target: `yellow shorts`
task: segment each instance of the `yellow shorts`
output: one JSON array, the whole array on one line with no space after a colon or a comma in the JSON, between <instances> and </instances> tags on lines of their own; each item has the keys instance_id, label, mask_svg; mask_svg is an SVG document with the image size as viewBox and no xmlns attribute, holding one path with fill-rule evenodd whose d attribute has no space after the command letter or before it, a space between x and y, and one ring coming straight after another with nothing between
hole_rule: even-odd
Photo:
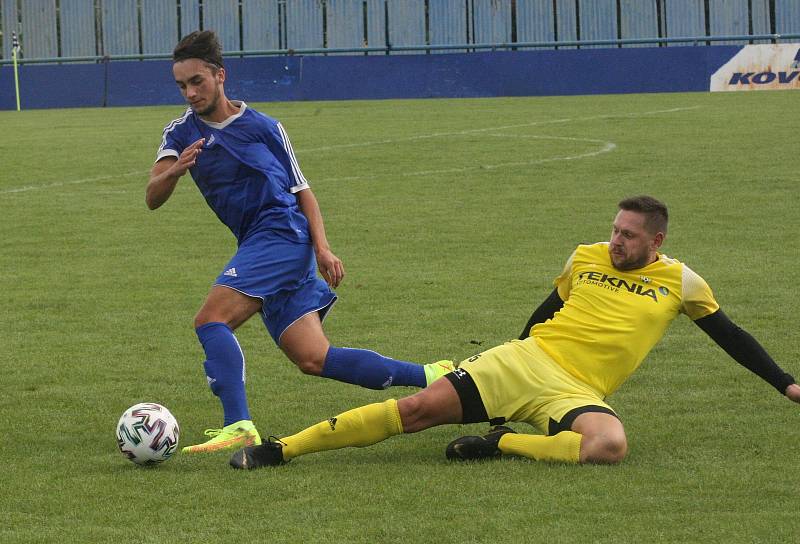
<instances>
[{"instance_id":1,"label":"yellow shorts","mask_svg":"<svg viewBox=\"0 0 800 544\"><path fill-rule=\"evenodd\" d=\"M604 412L617 416L611 407L604 402L602 395L588 385L581 382L566 371L538 346L534 337L522 341L514 340L476 355L462 362L459 367L469 374L478 390L489 420L498 419L526 422L536 427L545 434L555 434L570 427L571 419L565 429L561 421L569 414L572 419L584 411Z\"/></svg>"}]
</instances>

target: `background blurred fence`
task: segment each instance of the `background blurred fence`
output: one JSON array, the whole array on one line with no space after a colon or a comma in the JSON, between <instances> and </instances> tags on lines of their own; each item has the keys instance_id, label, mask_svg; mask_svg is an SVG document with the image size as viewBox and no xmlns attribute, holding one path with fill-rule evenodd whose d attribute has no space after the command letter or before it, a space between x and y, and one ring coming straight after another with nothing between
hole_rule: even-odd
<instances>
[{"instance_id":1,"label":"background blurred fence","mask_svg":"<svg viewBox=\"0 0 800 544\"><path fill-rule=\"evenodd\" d=\"M751 35L800 33L800 0L0 0L0 59L10 59L12 30L20 36L22 60L109 56L167 56L181 36L195 29L213 29L218 32L225 51L284 53L288 50L313 50L318 54L348 54L381 55L415 52L391 48L414 47L432 54L470 51L469 45L535 44L545 48L608 47L635 47L649 44L641 42L662 39L662 46L693 45L668 40L679 37L737 37L721 43L760 43L747 37ZM574 42L595 42L607 40L624 40L620 43L579 45Z\"/></svg>"}]
</instances>

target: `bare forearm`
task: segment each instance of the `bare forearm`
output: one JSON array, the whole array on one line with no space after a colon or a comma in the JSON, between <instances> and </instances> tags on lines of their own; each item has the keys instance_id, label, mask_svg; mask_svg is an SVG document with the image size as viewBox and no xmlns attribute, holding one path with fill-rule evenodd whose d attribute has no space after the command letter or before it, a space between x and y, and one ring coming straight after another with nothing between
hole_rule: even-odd
<instances>
[{"instance_id":1,"label":"bare forearm","mask_svg":"<svg viewBox=\"0 0 800 544\"><path fill-rule=\"evenodd\" d=\"M315 250L318 254L323 250L328 250L330 249L325 230L323 218L317 200L309 188L298 193L297 198L300 209L307 219L309 224L309 230Z\"/></svg>"},{"instance_id":2,"label":"bare forearm","mask_svg":"<svg viewBox=\"0 0 800 544\"><path fill-rule=\"evenodd\" d=\"M296 194L298 205L309 222L309 230L312 240L320 272L331 287L337 287L344 277L344 268L341 261L330 249L326 236L321 213L316 198L310 189L305 189Z\"/></svg>"},{"instance_id":3,"label":"bare forearm","mask_svg":"<svg viewBox=\"0 0 800 544\"><path fill-rule=\"evenodd\" d=\"M155 164L151 170L150 178L147 186L145 198L148 208L152 210L157 209L167 201L173 192L178 181L190 168L196 164L197 157L201 153L203 144L205 140L201 138L190 145L177 157L171 156L164 157Z\"/></svg>"},{"instance_id":4,"label":"bare forearm","mask_svg":"<svg viewBox=\"0 0 800 544\"><path fill-rule=\"evenodd\" d=\"M175 188L180 177L169 170L153 175L152 174L147 186L145 200L149 209L154 210L158 208L168 200Z\"/></svg>"}]
</instances>

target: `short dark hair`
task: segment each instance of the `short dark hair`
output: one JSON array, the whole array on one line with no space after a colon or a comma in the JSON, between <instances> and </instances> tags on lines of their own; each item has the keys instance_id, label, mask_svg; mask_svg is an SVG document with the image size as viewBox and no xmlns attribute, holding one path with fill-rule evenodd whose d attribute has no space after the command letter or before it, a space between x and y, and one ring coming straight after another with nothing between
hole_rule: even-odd
<instances>
[{"instance_id":1,"label":"short dark hair","mask_svg":"<svg viewBox=\"0 0 800 544\"><path fill-rule=\"evenodd\" d=\"M198 59L203 61L209 65L214 69L223 68L222 52L222 48L215 32L211 30L206 30L202 31L195 31L183 37L173 50L172 58L174 63L190 59Z\"/></svg>"},{"instance_id":2,"label":"short dark hair","mask_svg":"<svg viewBox=\"0 0 800 544\"><path fill-rule=\"evenodd\" d=\"M632 211L646 215L645 224L646 228L653 234L660 232L666 234L668 226L668 210L666 205L662 202L650 196L644 195L630 197L622 200L618 204L619 210Z\"/></svg>"}]
</instances>

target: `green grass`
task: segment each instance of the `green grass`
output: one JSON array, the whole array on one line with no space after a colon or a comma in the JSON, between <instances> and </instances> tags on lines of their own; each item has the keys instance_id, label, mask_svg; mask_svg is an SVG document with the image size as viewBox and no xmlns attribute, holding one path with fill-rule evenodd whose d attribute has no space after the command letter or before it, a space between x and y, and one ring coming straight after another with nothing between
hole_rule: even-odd
<instances>
[{"instance_id":1,"label":"green grass","mask_svg":"<svg viewBox=\"0 0 800 544\"><path fill-rule=\"evenodd\" d=\"M617 467L543 465L523 460L460 465L445 462L443 448L453 438L483 427L443 427L374 446L307 456L279 469L243 474L227 469L227 456L178 457L153 470L139 469L117 453L113 428L124 409L140 400L166 404L182 424L182 445L199 440L203 429L220 423L220 409L204 383L202 355L190 324L211 283L234 250L234 239L217 221L188 177L162 209L152 213L144 206L144 187L163 126L182 112L177 107L0 112L0 244L3 302L0 308L0 455L5 471L0 501L2 542L438 542L790 542L800 533L796 471L799 409L735 363L685 318L679 318L640 369L610 400L626 423L631 455ZM757 337L787 371L800 375L797 361L797 177L796 92L642 95L550 98L255 104L284 123L322 207L334 251L344 260L347 276L326 329L332 341L423 362L445 357L460 359L516 336L576 243L607 239L618 199L650 192L669 203L673 222L664 252L684 261L708 280L725 312ZM300 374L277 350L257 319L238 331L248 361L251 410L263 434L287 434L355 406L413 392L402 388L379 393Z\"/></svg>"}]
</instances>

